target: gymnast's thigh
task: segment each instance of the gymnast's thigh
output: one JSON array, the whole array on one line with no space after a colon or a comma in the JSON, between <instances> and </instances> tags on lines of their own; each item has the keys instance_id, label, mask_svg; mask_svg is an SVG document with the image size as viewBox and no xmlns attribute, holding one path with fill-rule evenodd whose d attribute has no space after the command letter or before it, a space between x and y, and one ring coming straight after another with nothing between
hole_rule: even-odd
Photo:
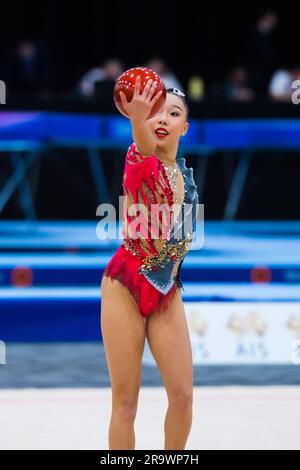
<instances>
[{"instance_id":1,"label":"gymnast's thigh","mask_svg":"<svg viewBox=\"0 0 300 470\"><path fill-rule=\"evenodd\" d=\"M142 357L145 343L146 331L146 323L140 312L136 302L125 286L117 280L112 280L108 277L104 276L101 283L101 328L104 346L111 382L113 394L125 395L137 393L140 385Z\"/></svg>"},{"instance_id":2,"label":"gymnast's thigh","mask_svg":"<svg viewBox=\"0 0 300 470\"><path fill-rule=\"evenodd\" d=\"M146 334L150 349L155 360L160 370L162 377L169 399L172 399L180 396L185 397L192 396L193 392L193 363L191 343L185 311L180 289L178 289L167 310L159 315L154 313L147 319Z\"/></svg>"}]
</instances>

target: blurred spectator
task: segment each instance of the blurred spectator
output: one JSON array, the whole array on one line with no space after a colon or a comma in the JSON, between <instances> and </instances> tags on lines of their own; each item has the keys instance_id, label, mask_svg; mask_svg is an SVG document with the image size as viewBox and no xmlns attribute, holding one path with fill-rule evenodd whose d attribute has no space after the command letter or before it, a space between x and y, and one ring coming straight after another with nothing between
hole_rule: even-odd
<instances>
[{"instance_id":1,"label":"blurred spectator","mask_svg":"<svg viewBox=\"0 0 300 470\"><path fill-rule=\"evenodd\" d=\"M112 57L104 61L101 66L93 68L84 74L80 80L78 86L79 93L85 96L89 97L93 96L96 92L97 84L99 82L110 82L114 83L117 78L122 74L124 70L124 66L121 60L117 58Z\"/></svg>"},{"instance_id":2,"label":"blurred spectator","mask_svg":"<svg viewBox=\"0 0 300 470\"><path fill-rule=\"evenodd\" d=\"M204 98L205 92L205 85L204 81L202 77L198 75L194 75L189 78L187 87L189 99L196 102L200 101Z\"/></svg>"},{"instance_id":3,"label":"blurred spectator","mask_svg":"<svg viewBox=\"0 0 300 470\"><path fill-rule=\"evenodd\" d=\"M213 92L213 96L218 99L218 98L222 99L235 101L240 102L246 102L253 101L255 97L255 94L250 84L248 72L245 66L241 65L237 65L231 70L227 79L221 84L216 86Z\"/></svg>"},{"instance_id":4,"label":"blurred spectator","mask_svg":"<svg viewBox=\"0 0 300 470\"><path fill-rule=\"evenodd\" d=\"M256 90L263 93L267 91L268 84L271 75L279 60L279 40L278 33L279 15L272 9L265 9L258 18L254 26L246 40L246 58L249 65L253 83Z\"/></svg>"},{"instance_id":5,"label":"blurred spectator","mask_svg":"<svg viewBox=\"0 0 300 470\"><path fill-rule=\"evenodd\" d=\"M275 72L272 77L270 82L269 89L269 96L275 101L287 102L291 101L291 94L295 91L292 87L292 83L296 80L300 80L300 63L292 64L288 69L280 69Z\"/></svg>"},{"instance_id":6,"label":"blurred spectator","mask_svg":"<svg viewBox=\"0 0 300 470\"><path fill-rule=\"evenodd\" d=\"M146 64L145 66L149 68L158 74L164 83L167 89L168 88L179 88L177 89L183 90L182 86L174 74L174 73L171 72L166 63L162 58L155 56L157 57L152 57Z\"/></svg>"},{"instance_id":7,"label":"blurred spectator","mask_svg":"<svg viewBox=\"0 0 300 470\"><path fill-rule=\"evenodd\" d=\"M28 38L25 38L18 41L12 51L10 50L1 67L3 76L9 91L45 93L46 94L55 86L54 71L54 66L50 51L44 43L38 43Z\"/></svg>"}]
</instances>

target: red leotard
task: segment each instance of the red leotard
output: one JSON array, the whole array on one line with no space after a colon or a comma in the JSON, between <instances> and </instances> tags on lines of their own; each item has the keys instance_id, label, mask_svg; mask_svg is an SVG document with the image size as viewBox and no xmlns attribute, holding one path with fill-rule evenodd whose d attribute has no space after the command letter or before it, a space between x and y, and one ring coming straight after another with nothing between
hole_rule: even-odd
<instances>
[{"instance_id":1,"label":"red leotard","mask_svg":"<svg viewBox=\"0 0 300 470\"><path fill-rule=\"evenodd\" d=\"M166 204L171 207L174 202L174 195L163 164L155 154L145 157L138 152L134 142L129 148L126 157L123 175L123 192L124 196L123 219L123 242L111 259L105 269L102 275L118 280L126 287L136 300L142 316L146 317L155 312L160 313L166 310L173 295L182 285L178 274L174 278L175 282L167 294L163 294L150 283L143 274L138 272L146 260L160 252L166 243L165 237L151 237L151 233L164 230L168 232L171 220L167 218L167 224L164 217L160 215L158 223L153 228L153 217L150 231L151 204ZM130 215L130 208L131 204L140 204L147 208L147 215L135 212L135 216ZM135 226L140 235L138 238L132 238L131 227L136 215L139 215L140 224Z\"/></svg>"}]
</instances>

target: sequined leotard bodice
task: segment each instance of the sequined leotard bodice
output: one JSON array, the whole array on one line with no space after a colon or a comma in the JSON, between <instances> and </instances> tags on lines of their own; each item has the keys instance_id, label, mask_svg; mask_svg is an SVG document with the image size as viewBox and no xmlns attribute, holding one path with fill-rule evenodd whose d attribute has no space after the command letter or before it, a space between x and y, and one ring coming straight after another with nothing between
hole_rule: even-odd
<instances>
[{"instance_id":1,"label":"sequined leotard bodice","mask_svg":"<svg viewBox=\"0 0 300 470\"><path fill-rule=\"evenodd\" d=\"M182 287L182 283L180 279L180 269L184 258L191 246L197 213L198 196L192 173L192 168L185 167L185 158L176 159L176 168L170 169L154 154L147 157L140 155L134 142L128 149L123 176L123 191L124 195L123 216L123 242L107 266L103 274L120 281L126 286L137 301L141 314L145 317L154 312L160 312L166 309L169 301L176 289ZM172 171L176 178L172 183Z\"/></svg>"}]
</instances>

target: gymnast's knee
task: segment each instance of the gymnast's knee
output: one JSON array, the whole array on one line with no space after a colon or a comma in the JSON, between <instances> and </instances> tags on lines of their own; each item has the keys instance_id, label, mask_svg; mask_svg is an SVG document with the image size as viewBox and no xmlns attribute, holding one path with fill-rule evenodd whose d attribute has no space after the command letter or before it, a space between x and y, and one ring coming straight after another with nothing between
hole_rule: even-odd
<instances>
[{"instance_id":1,"label":"gymnast's knee","mask_svg":"<svg viewBox=\"0 0 300 470\"><path fill-rule=\"evenodd\" d=\"M168 401L169 401L169 405L173 408L175 408L179 411L185 411L191 409L192 409L193 403L193 390L189 388L185 389L181 389L171 394L169 394Z\"/></svg>"},{"instance_id":2,"label":"gymnast's knee","mask_svg":"<svg viewBox=\"0 0 300 470\"><path fill-rule=\"evenodd\" d=\"M118 419L124 422L134 422L136 416L137 408L137 400L136 398L126 397L121 397L123 398L118 398L113 405L113 414L118 417Z\"/></svg>"}]
</instances>

